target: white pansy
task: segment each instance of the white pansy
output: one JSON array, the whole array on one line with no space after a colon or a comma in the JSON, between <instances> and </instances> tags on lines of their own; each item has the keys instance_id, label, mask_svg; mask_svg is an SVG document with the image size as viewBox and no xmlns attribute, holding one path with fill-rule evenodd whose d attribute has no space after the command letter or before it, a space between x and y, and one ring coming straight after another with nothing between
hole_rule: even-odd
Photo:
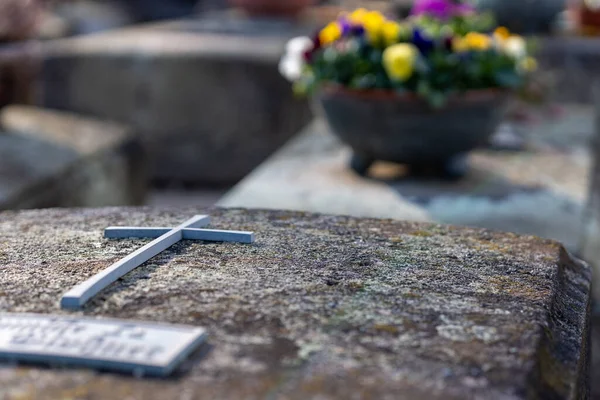
<instances>
[{"instance_id":1,"label":"white pansy","mask_svg":"<svg viewBox=\"0 0 600 400\"><path fill-rule=\"evenodd\" d=\"M297 57L284 56L281 60L279 64L279 70L280 74L288 80L292 82L297 81L301 77L302 71L304 64L302 59Z\"/></svg>"},{"instance_id":2,"label":"white pansy","mask_svg":"<svg viewBox=\"0 0 600 400\"><path fill-rule=\"evenodd\" d=\"M305 64L304 53L312 49L314 45L312 40L308 37L296 37L289 41L286 46L286 52L279 64L279 72L287 79L292 82L298 80L301 76Z\"/></svg>"},{"instance_id":3,"label":"white pansy","mask_svg":"<svg viewBox=\"0 0 600 400\"><path fill-rule=\"evenodd\" d=\"M308 37L303 36L301 37L297 37L292 39L287 43L286 48L286 54L301 54L313 48L313 40Z\"/></svg>"},{"instance_id":4,"label":"white pansy","mask_svg":"<svg viewBox=\"0 0 600 400\"><path fill-rule=\"evenodd\" d=\"M526 42L522 37L516 36L512 36L507 38L504 44L504 49L507 54L515 58L524 58L527 54Z\"/></svg>"}]
</instances>

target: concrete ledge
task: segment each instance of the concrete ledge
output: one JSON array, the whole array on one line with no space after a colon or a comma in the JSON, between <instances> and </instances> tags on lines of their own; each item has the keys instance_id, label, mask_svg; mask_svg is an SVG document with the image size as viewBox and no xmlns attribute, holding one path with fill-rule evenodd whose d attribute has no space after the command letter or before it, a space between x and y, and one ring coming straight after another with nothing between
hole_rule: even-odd
<instances>
[{"instance_id":1,"label":"concrete ledge","mask_svg":"<svg viewBox=\"0 0 600 400\"><path fill-rule=\"evenodd\" d=\"M567 107L562 118L539 117L545 119L537 125L526 127L527 150L514 152L508 151L479 150L472 153L469 160L472 171L463 179L456 182L414 178L404 175L401 166L382 163L374 166L370 178L359 177L347 166L351 150L332 134L320 119L315 122L227 193L218 204L225 207L267 208L342 214L360 217L374 217L421 221L432 221L489 228L553 238L560 241L574 252L579 248L591 160L587 150L588 142L593 133L593 111L586 107Z\"/></svg>"}]
</instances>

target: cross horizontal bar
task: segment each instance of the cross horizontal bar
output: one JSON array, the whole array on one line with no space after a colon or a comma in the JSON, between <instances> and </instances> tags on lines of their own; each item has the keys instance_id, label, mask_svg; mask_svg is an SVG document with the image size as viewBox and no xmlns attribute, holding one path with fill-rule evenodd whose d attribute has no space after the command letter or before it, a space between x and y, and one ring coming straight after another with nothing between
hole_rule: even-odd
<instances>
[{"instance_id":1,"label":"cross horizontal bar","mask_svg":"<svg viewBox=\"0 0 600 400\"><path fill-rule=\"evenodd\" d=\"M110 239L137 238L157 238L176 228L166 227L107 227L104 232L104 237ZM210 216L203 215L191 225L187 226L190 228L201 228L210 224Z\"/></svg>"},{"instance_id":2,"label":"cross horizontal bar","mask_svg":"<svg viewBox=\"0 0 600 400\"><path fill-rule=\"evenodd\" d=\"M178 242L183 238L183 229L189 227L195 227L206 223L211 220L205 215L197 215L173 229L100 272L89 279L73 288L64 295L61 300L61 307L69 309L77 309L81 307L91 298L99 292L114 282L151 258Z\"/></svg>"},{"instance_id":3,"label":"cross horizontal bar","mask_svg":"<svg viewBox=\"0 0 600 400\"><path fill-rule=\"evenodd\" d=\"M202 229L187 228L183 230L183 239L192 240L200 240L220 242L234 242L250 244L254 242L254 233L241 231L228 231L222 230Z\"/></svg>"},{"instance_id":4,"label":"cross horizontal bar","mask_svg":"<svg viewBox=\"0 0 600 400\"><path fill-rule=\"evenodd\" d=\"M183 228L183 239L194 240L200 240L220 242L254 243L254 236L253 232L217 230L208 229ZM173 229L164 227L150 228L122 227L110 227L105 229L105 238L113 239L132 238L157 238L167 233Z\"/></svg>"}]
</instances>

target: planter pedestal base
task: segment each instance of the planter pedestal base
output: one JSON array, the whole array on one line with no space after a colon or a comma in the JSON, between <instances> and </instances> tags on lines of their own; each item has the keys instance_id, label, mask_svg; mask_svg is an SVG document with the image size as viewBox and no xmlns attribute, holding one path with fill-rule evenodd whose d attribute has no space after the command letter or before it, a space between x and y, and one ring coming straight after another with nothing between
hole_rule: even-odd
<instances>
[{"instance_id":1,"label":"planter pedestal base","mask_svg":"<svg viewBox=\"0 0 600 400\"><path fill-rule=\"evenodd\" d=\"M448 159L437 163L419 164L409 165L410 174L414 176L425 177L424 176L441 178L451 180L459 179L465 176L469 168L467 160L467 154L459 154ZM366 176L369 169L377 159L370 156L353 152L349 165L353 171L362 176Z\"/></svg>"},{"instance_id":2,"label":"planter pedestal base","mask_svg":"<svg viewBox=\"0 0 600 400\"><path fill-rule=\"evenodd\" d=\"M365 176L367 174L368 170L371 166L376 160L372 157L354 152L353 153L350 160L349 165L351 169L361 176Z\"/></svg>"},{"instance_id":3,"label":"planter pedestal base","mask_svg":"<svg viewBox=\"0 0 600 400\"><path fill-rule=\"evenodd\" d=\"M463 178L467 173L469 169L467 158L467 154L459 154L438 163L434 163L421 165L410 165L410 173L414 176L425 176L441 178L449 180L455 180Z\"/></svg>"}]
</instances>

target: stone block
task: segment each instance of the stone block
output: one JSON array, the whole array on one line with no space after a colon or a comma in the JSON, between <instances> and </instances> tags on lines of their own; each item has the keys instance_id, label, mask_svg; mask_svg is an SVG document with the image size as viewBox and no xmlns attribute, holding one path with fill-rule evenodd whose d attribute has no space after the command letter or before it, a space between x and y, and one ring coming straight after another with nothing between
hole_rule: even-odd
<instances>
[{"instance_id":1,"label":"stone block","mask_svg":"<svg viewBox=\"0 0 600 400\"><path fill-rule=\"evenodd\" d=\"M96 373L89 370L3 365L0 386L7 397L173 399L185 397L204 399L341 399L364 398L387 399L588 399L590 268L570 255L559 243L535 237L431 224L310 214L302 212L186 209L114 208L82 210L58 209L0 213L0 308L6 312L64 314L57 301L65 291L100 271L147 241L126 239L108 240L101 236L107 226L174 226L196 214L210 214L216 229L255 231L255 245L187 242L178 243L100 293L83 309L86 316L185 324L207 328L208 345L193 355L169 381Z\"/></svg>"},{"instance_id":2,"label":"stone block","mask_svg":"<svg viewBox=\"0 0 600 400\"><path fill-rule=\"evenodd\" d=\"M146 191L147 177L144 157L138 141L130 128L111 122L92 120L69 114L23 106L13 106L3 109L0 115L0 167L0 209L83 206L131 205L143 203Z\"/></svg>"},{"instance_id":3,"label":"stone block","mask_svg":"<svg viewBox=\"0 0 600 400\"><path fill-rule=\"evenodd\" d=\"M582 255L594 268L594 291L595 309L596 313L600 314L600 82L594 87L595 105L595 135L591 143L591 147L593 159L593 165L589 181L589 194L586 206L583 231L583 236L581 248Z\"/></svg>"},{"instance_id":4,"label":"stone block","mask_svg":"<svg viewBox=\"0 0 600 400\"><path fill-rule=\"evenodd\" d=\"M296 98L289 84L278 74L278 62L288 37L303 32L304 27L286 24L239 22L224 17L202 20L188 20L128 29L53 42L44 49L41 105L110 119L130 124L139 131L150 158L152 176L159 179L198 183L228 184L239 180L285 142L310 120L311 114L307 102Z\"/></svg>"},{"instance_id":5,"label":"stone block","mask_svg":"<svg viewBox=\"0 0 600 400\"><path fill-rule=\"evenodd\" d=\"M600 81L600 43L597 39L588 37L559 36L538 38L538 52L537 57L543 70L549 73L551 91L550 98L556 101L567 103L592 103L593 98L591 89L593 81Z\"/></svg>"}]
</instances>

